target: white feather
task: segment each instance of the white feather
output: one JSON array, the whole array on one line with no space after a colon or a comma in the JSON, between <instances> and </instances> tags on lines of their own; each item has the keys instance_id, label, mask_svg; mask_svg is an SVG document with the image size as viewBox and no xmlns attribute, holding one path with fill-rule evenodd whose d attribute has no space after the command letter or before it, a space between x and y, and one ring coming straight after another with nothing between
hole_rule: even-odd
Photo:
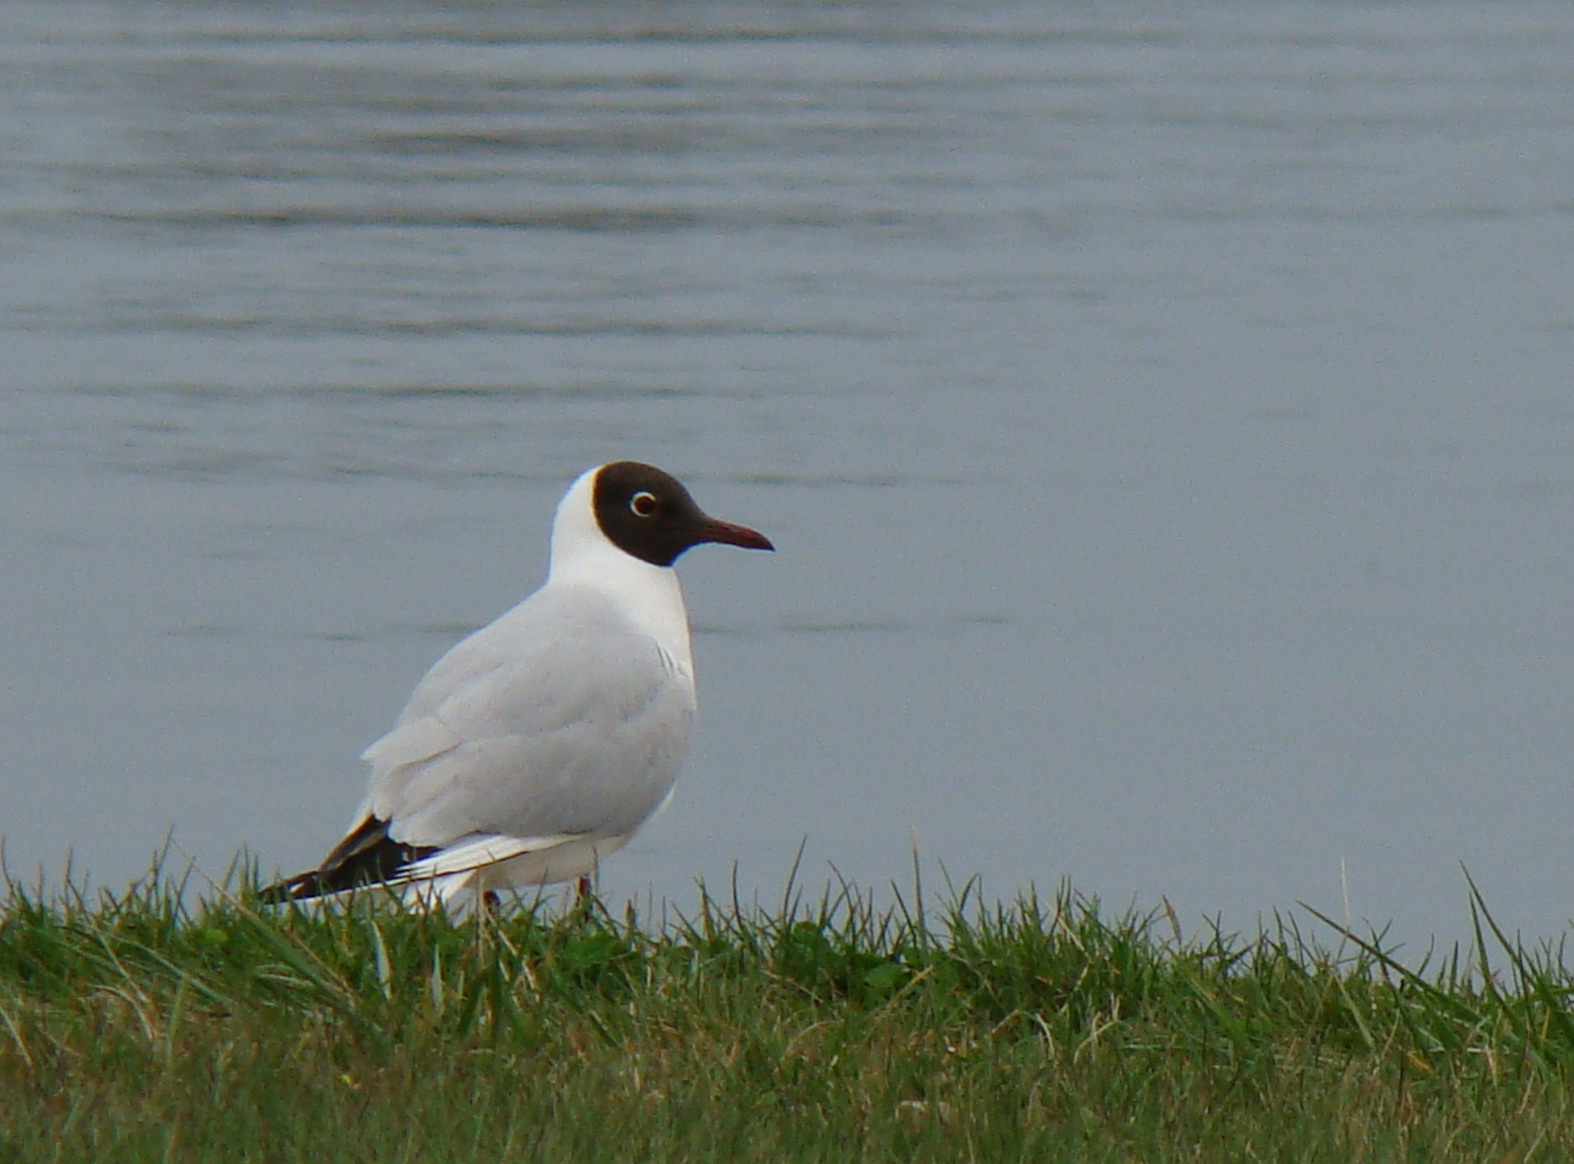
<instances>
[{"instance_id":1,"label":"white feather","mask_svg":"<svg viewBox=\"0 0 1574 1164\"><path fill-rule=\"evenodd\" d=\"M635 552L620 548L604 533L595 503L600 466L576 479L558 507L553 527L549 578L541 589L501 617L454 646L422 677L393 729L362 753L370 769L367 793L348 833L320 869L272 887L283 897L329 892L369 866L417 902L448 902L458 894L567 880L588 874L667 802L687 749L696 704L690 634L682 592L670 563L685 546L712 539L768 550L769 542L753 531L708 519L670 478L646 467L621 464L668 493L668 510L635 509L648 492L630 493L627 504L638 519L666 513L674 524L644 527L621 508L608 511L616 535ZM390 875L388 840L424 853ZM667 553L665 538L703 529L705 533Z\"/></svg>"},{"instance_id":2,"label":"white feather","mask_svg":"<svg viewBox=\"0 0 1574 1164\"><path fill-rule=\"evenodd\" d=\"M463 888L491 888L569 879L590 872L601 857L617 848L668 799L688 746L696 701L687 616L675 571L638 560L607 541L596 523L591 503L594 470L576 481L560 504L554 525L549 582L524 602L451 648L421 679L395 727L362 754L373 770L357 822L369 814L388 823L388 835L397 842L441 851L402 870L401 881L442 879L437 889L444 901Z\"/></svg>"},{"instance_id":3,"label":"white feather","mask_svg":"<svg viewBox=\"0 0 1574 1164\"><path fill-rule=\"evenodd\" d=\"M522 838L591 834L613 836L630 833L667 797L686 753L696 699L691 676L666 664L661 646L632 623L608 596L582 587L552 585L454 648L419 685L399 725L366 752L373 770L363 811L390 823L389 834L396 841L425 847L450 845L472 834L492 833Z\"/></svg>"}]
</instances>

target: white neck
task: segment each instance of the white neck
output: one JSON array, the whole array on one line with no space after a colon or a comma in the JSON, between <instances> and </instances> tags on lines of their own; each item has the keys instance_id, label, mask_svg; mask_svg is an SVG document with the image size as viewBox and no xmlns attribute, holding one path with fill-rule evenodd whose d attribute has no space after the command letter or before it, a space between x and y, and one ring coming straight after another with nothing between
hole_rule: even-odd
<instances>
[{"instance_id":1,"label":"white neck","mask_svg":"<svg viewBox=\"0 0 1574 1164\"><path fill-rule=\"evenodd\" d=\"M582 586L615 595L630 617L668 652L686 673L692 675L692 656L686 607L675 569L653 565L624 552L605 537L596 521L592 501L596 468L578 477L560 503L553 523L548 584Z\"/></svg>"}]
</instances>

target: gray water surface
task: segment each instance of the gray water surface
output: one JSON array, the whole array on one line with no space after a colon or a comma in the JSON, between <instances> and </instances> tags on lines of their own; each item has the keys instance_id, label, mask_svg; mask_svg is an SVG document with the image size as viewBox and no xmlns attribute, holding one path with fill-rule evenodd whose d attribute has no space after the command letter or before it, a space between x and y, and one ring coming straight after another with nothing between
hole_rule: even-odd
<instances>
[{"instance_id":1,"label":"gray water surface","mask_svg":"<svg viewBox=\"0 0 1574 1164\"><path fill-rule=\"evenodd\" d=\"M1299 901L1383 923L1412 943L1465 932L1465 863L1505 925L1552 937L1569 924L1574 546L1574 19L1563 4L1090 3L194 4L14 0L0 5L0 472L5 681L0 822L13 875L74 866L110 886L134 875L166 835L214 876L245 845L271 873L313 864L346 824L364 779L356 760L438 653L539 583L552 504L578 470L633 456L683 475L709 510L769 532L775 557L704 549L684 561L703 702L695 753L671 808L603 872L607 894L692 902L695 878L774 898L805 837L804 881L908 882L915 844L930 877L981 875L986 897L1055 885L1240 926Z\"/></svg>"}]
</instances>

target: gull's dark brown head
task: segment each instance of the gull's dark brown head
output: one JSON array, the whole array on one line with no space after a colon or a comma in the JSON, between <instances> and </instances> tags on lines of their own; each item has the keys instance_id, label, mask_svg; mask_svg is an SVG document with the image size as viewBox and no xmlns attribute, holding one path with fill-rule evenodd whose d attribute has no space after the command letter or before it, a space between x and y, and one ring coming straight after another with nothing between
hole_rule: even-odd
<instances>
[{"instance_id":1,"label":"gull's dark brown head","mask_svg":"<svg viewBox=\"0 0 1574 1164\"><path fill-rule=\"evenodd\" d=\"M670 567L687 550L702 543L719 543L753 549L774 550L771 541L753 529L712 518L700 509L683 484L666 472L645 463L626 461L606 464L596 472L591 505L600 529L611 542L630 555L657 566Z\"/></svg>"}]
</instances>

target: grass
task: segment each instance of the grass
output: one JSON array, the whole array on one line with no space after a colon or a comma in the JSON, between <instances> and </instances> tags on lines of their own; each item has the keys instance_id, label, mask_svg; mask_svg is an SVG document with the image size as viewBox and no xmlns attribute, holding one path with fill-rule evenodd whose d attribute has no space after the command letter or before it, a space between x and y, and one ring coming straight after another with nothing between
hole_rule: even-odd
<instances>
[{"instance_id":1,"label":"grass","mask_svg":"<svg viewBox=\"0 0 1574 1164\"><path fill-rule=\"evenodd\" d=\"M1319 950L1286 918L1262 934L1182 940L1168 914L1107 916L1072 892L988 905L965 890L930 914L915 900L877 911L851 889L762 911L701 896L690 916L646 920L592 903L563 915L539 906L498 919L409 914L374 895L344 910L273 910L224 892L187 907L181 885L155 876L122 894L9 890L0 912L0 1161L497 1161L507 1159L670 1161L1559 1160L1574 1154L1572 981L1558 949L1527 951L1498 932L1471 886L1476 948L1409 970L1370 938Z\"/></svg>"}]
</instances>

